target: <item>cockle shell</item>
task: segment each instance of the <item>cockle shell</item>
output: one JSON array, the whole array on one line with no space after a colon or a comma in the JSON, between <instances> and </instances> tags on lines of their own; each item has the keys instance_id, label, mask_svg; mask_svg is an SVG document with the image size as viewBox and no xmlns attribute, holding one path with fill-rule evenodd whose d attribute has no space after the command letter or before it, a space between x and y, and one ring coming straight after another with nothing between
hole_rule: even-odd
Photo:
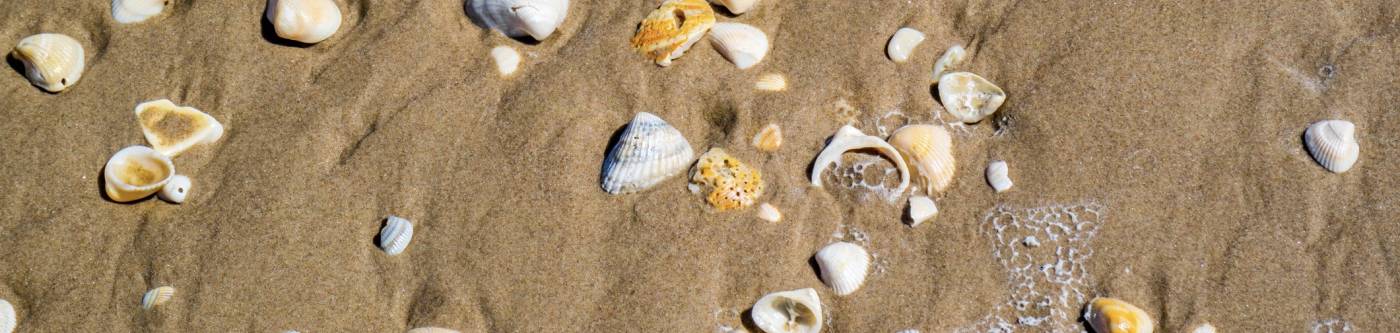
<instances>
[{"instance_id":1,"label":"cockle shell","mask_svg":"<svg viewBox=\"0 0 1400 333\"><path fill-rule=\"evenodd\" d=\"M17 327L18 321L17 315L12 305L8 301L0 299L0 333L13 333Z\"/></svg>"},{"instance_id":2,"label":"cockle shell","mask_svg":"<svg viewBox=\"0 0 1400 333\"><path fill-rule=\"evenodd\" d=\"M138 104L135 109L135 113L140 124L144 135L147 140L157 151L172 157L176 156L197 144L210 144L221 138L224 131L222 124L213 117L194 108L178 106L166 99L162 99Z\"/></svg>"},{"instance_id":3,"label":"cockle shell","mask_svg":"<svg viewBox=\"0 0 1400 333\"><path fill-rule=\"evenodd\" d=\"M499 73L502 77L507 77L514 73L519 67L521 60L520 54L513 48L508 46L497 46L489 52L496 65Z\"/></svg>"},{"instance_id":4,"label":"cockle shell","mask_svg":"<svg viewBox=\"0 0 1400 333\"><path fill-rule=\"evenodd\" d=\"M921 179L927 194L931 196L942 192L953 181L956 171L956 165L954 157L951 136L945 128L941 126L924 124L902 126L890 136L889 144L896 149L909 165L913 166L914 172Z\"/></svg>"},{"instance_id":5,"label":"cockle shell","mask_svg":"<svg viewBox=\"0 0 1400 333\"><path fill-rule=\"evenodd\" d=\"M908 214L910 218L910 227L916 227L924 222L937 216L938 210L935 202L930 197L919 195L910 196L909 203L909 209Z\"/></svg>"},{"instance_id":6,"label":"cockle shell","mask_svg":"<svg viewBox=\"0 0 1400 333\"><path fill-rule=\"evenodd\" d=\"M725 7L730 13L738 15L738 14L742 14L750 10L757 4L758 0L710 0Z\"/></svg>"},{"instance_id":7,"label":"cockle shell","mask_svg":"<svg viewBox=\"0 0 1400 333\"><path fill-rule=\"evenodd\" d=\"M1010 189L1013 185L1013 183L1009 177L1009 167L1005 161L996 161L989 163L986 172L987 182L992 186L995 191L999 193Z\"/></svg>"},{"instance_id":8,"label":"cockle shell","mask_svg":"<svg viewBox=\"0 0 1400 333\"><path fill-rule=\"evenodd\" d=\"M378 241L379 245L384 252L391 256L397 255L403 252L412 240L413 234L413 224L408 220L397 216L389 215L379 234Z\"/></svg>"},{"instance_id":9,"label":"cockle shell","mask_svg":"<svg viewBox=\"0 0 1400 333\"><path fill-rule=\"evenodd\" d=\"M601 188L611 194L624 194L638 192L649 188L685 170L694 158L694 152L688 142L679 131L655 115L640 111L623 132L603 162Z\"/></svg>"},{"instance_id":10,"label":"cockle shell","mask_svg":"<svg viewBox=\"0 0 1400 333\"><path fill-rule=\"evenodd\" d=\"M821 279L839 296L844 296L852 294L864 284L870 265L870 258L865 249L858 245L846 242L836 242L826 246L816 253L815 258L821 272Z\"/></svg>"},{"instance_id":11,"label":"cockle shell","mask_svg":"<svg viewBox=\"0 0 1400 333\"><path fill-rule=\"evenodd\" d=\"M170 179L161 189L157 194L159 198L168 202L177 204L184 202L192 185L189 177L182 175L173 175Z\"/></svg>"},{"instance_id":12,"label":"cockle shell","mask_svg":"<svg viewBox=\"0 0 1400 333\"><path fill-rule=\"evenodd\" d=\"M708 203L722 211L751 206L762 196L765 186L760 171L731 156L721 148L712 148L701 156L690 173L692 185L696 188L703 189Z\"/></svg>"},{"instance_id":13,"label":"cockle shell","mask_svg":"<svg viewBox=\"0 0 1400 333\"><path fill-rule=\"evenodd\" d=\"M712 44L721 55L741 69L747 69L762 61L769 50L770 46L767 35L759 29L750 25L739 23L717 23L710 29L710 40Z\"/></svg>"},{"instance_id":14,"label":"cockle shell","mask_svg":"<svg viewBox=\"0 0 1400 333\"><path fill-rule=\"evenodd\" d=\"M445 328L433 327L422 327L418 328L415 328L407 331L406 333L460 333L459 331Z\"/></svg>"},{"instance_id":15,"label":"cockle shell","mask_svg":"<svg viewBox=\"0 0 1400 333\"><path fill-rule=\"evenodd\" d=\"M161 13L167 5L168 0L113 0L111 6L112 15L115 21L125 24L138 23L146 20Z\"/></svg>"},{"instance_id":16,"label":"cockle shell","mask_svg":"<svg viewBox=\"0 0 1400 333\"><path fill-rule=\"evenodd\" d=\"M709 4L704 0L667 0L659 8L652 12L643 20L637 33L631 40L631 45L640 53L661 66L669 66L673 60L681 56L715 24L715 15Z\"/></svg>"},{"instance_id":17,"label":"cockle shell","mask_svg":"<svg viewBox=\"0 0 1400 333\"><path fill-rule=\"evenodd\" d=\"M468 0L468 11L472 18L482 24L487 28L499 31L509 37L522 37L529 36L537 41L543 41L559 28L567 16L569 8L569 0Z\"/></svg>"},{"instance_id":18,"label":"cockle shell","mask_svg":"<svg viewBox=\"0 0 1400 333\"><path fill-rule=\"evenodd\" d=\"M1004 91L989 81L975 74L966 72L955 72L942 75L939 79L938 87L940 99L945 109L964 123L976 123L996 112L1005 100L1006 96Z\"/></svg>"},{"instance_id":19,"label":"cockle shell","mask_svg":"<svg viewBox=\"0 0 1400 333\"><path fill-rule=\"evenodd\" d=\"M1154 329L1154 322L1145 311L1124 301L1112 298L1099 297L1090 301L1083 316L1096 333L1152 333Z\"/></svg>"},{"instance_id":20,"label":"cockle shell","mask_svg":"<svg viewBox=\"0 0 1400 333\"><path fill-rule=\"evenodd\" d=\"M323 41L336 33L341 24L342 18L342 12L336 3L332 0L268 0L266 11L266 17L279 37L303 43L312 44Z\"/></svg>"},{"instance_id":21,"label":"cockle shell","mask_svg":"<svg viewBox=\"0 0 1400 333\"><path fill-rule=\"evenodd\" d=\"M119 151L110 158L103 170L105 192L108 198L116 202L129 202L146 197L159 191L172 177L175 173L175 167L168 156L148 147L142 146L130 146Z\"/></svg>"},{"instance_id":22,"label":"cockle shell","mask_svg":"<svg viewBox=\"0 0 1400 333\"><path fill-rule=\"evenodd\" d=\"M809 288L796 290L770 293L759 299L752 308L750 315L755 326L767 333L819 333L824 322L820 300L816 290Z\"/></svg>"},{"instance_id":23,"label":"cockle shell","mask_svg":"<svg viewBox=\"0 0 1400 333\"><path fill-rule=\"evenodd\" d=\"M936 83L947 70L955 70L961 67L966 57L966 50L959 44L954 44L936 61L933 70L933 79Z\"/></svg>"},{"instance_id":24,"label":"cockle shell","mask_svg":"<svg viewBox=\"0 0 1400 333\"><path fill-rule=\"evenodd\" d=\"M770 73L759 76L754 85L756 90L774 92L787 90L787 83L785 78L782 74L774 73Z\"/></svg>"},{"instance_id":25,"label":"cockle shell","mask_svg":"<svg viewBox=\"0 0 1400 333\"><path fill-rule=\"evenodd\" d=\"M903 193L908 186L910 179L909 168L901 154L891 145L878 137L866 135L859 130L849 125L845 125L837 131L815 160L810 178L812 185L822 187L821 174L829 165L839 160L842 154L848 151L862 149L873 149L885 155L895 164L900 173L901 182L894 193Z\"/></svg>"},{"instance_id":26,"label":"cockle shell","mask_svg":"<svg viewBox=\"0 0 1400 333\"><path fill-rule=\"evenodd\" d=\"M76 83L82 76L85 66L85 56L84 49L78 41L66 35L54 33L43 33L23 38L15 47L11 55L24 64L26 76L33 84L47 91L56 93L64 90Z\"/></svg>"},{"instance_id":27,"label":"cockle shell","mask_svg":"<svg viewBox=\"0 0 1400 333\"><path fill-rule=\"evenodd\" d=\"M778 208L768 203L763 203L758 207L757 212L757 216L761 219L771 222L780 222L782 218L782 215Z\"/></svg>"},{"instance_id":28,"label":"cockle shell","mask_svg":"<svg viewBox=\"0 0 1400 333\"><path fill-rule=\"evenodd\" d=\"M161 287L153 288L145 293L142 298L141 305L142 309L149 310L156 306L166 303L172 299L176 291L175 287L167 286L163 286Z\"/></svg>"},{"instance_id":29,"label":"cockle shell","mask_svg":"<svg viewBox=\"0 0 1400 333\"><path fill-rule=\"evenodd\" d=\"M900 63L906 62L916 47L926 39L925 34L915 29L904 27L897 30L895 34L890 39L887 45L887 54L889 58L895 62Z\"/></svg>"},{"instance_id":30,"label":"cockle shell","mask_svg":"<svg viewBox=\"0 0 1400 333\"><path fill-rule=\"evenodd\" d=\"M781 128L776 124L769 124L759 130L760 131L752 138L752 145L760 151L769 153L777 151L781 147L783 138Z\"/></svg>"},{"instance_id":31,"label":"cockle shell","mask_svg":"<svg viewBox=\"0 0 1400 333\"><path fill-rule=\"evenodd\" d=\"M1335 173L1341 173L1349 170L1359 158L1359 146L1355 137L1355 125L1349 121L1339 120L1326 120L1317 122L1309 126L1305 133L1304 142L1307 149L1313 158L1321 165L1328 170Z\"/></svg>"}]
</instances>

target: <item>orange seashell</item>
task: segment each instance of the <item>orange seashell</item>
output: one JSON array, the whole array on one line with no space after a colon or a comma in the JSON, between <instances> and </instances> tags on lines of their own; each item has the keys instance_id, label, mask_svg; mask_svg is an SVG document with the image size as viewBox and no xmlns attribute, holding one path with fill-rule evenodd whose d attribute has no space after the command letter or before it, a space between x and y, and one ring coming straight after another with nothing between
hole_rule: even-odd
<instances>
[{"instance_id":1,"label":"orange seashell","mask_svg":"<svg viewBox=\"0 0 1400 333\"><path fill-rule=\"evenodd\" d=\"M705 190L707 202L721 211L747 207L753 205L758 198L762 196L765 186L760 171L749 166L728 154L721 148L713 148L701 156L691 172L691 184L696 191Z\"/></svg>"},{"instance_id":2,"label":"orange seashell","mask_svg":"<svg viewBox=\"0 0 1400 333\"><path fill-rule=\"evenodd\" d=\"M669 66L673 60L679 57L701 38L716 22L714 11L706 0L668 0L644 19L637 33L631 40L631 45L640 53L661 66Z\"/></svg>"}]
</instances>

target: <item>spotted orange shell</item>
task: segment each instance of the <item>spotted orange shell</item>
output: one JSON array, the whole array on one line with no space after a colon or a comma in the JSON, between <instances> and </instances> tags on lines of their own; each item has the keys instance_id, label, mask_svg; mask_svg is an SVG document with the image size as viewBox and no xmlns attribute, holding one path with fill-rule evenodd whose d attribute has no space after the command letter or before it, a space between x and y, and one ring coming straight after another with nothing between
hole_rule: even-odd
<instances>
[{"instance_id":1,"label":"spotted orange shell","mask_svg":"<svg viewBox=\"0 0 1400 333\"><path fill-rule=\"evenodd\" d=\"M705 191L707 202L721 211L751 206L762 196L764 189L761 172L749 166L729 155L721 148L714 148L702 155L691 172L691 184Z\"/></svg>"}]
</instances>

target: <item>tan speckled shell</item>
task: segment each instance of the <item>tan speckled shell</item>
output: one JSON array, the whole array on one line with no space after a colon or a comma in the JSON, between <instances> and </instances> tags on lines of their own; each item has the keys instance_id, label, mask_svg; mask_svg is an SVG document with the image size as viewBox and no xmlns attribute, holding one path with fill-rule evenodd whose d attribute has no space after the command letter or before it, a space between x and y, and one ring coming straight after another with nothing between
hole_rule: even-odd
<instances>
[{"instance_id":1,"label":"tan speckled shell","mask_svg":"<svg viewBox=\"0 0 1400 333\"><path fill-rule=\"evenodd\" d=\"M643 20L637 33L631 40L632 46L640 53L661 66L669 66L673 60L684 54L694 43L698 42L715 23L715 15L709 3L704 0L667 0L659 8L652 12ZM684 17L677 18L678 14ZM676 21L682 21L681 25Z\"/></svg>"}]
</instances>

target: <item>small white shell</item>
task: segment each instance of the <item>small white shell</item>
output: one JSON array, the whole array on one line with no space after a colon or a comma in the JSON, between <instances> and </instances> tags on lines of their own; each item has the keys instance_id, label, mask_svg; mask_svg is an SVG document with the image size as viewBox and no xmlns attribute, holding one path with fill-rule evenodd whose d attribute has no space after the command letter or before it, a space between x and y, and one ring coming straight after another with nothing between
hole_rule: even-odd
<instances>
[{"instance_id":1,"label":"small white shell","mask_svg":"<svg viewBox=\"0 0 1400 333\"><path fill-rule=\"evenodd\" d=\"M909 203L909 210L908 214L910 218L910 227L916 227L926 221L936 217L938 213L938 209L934 201L929 197L920 195L910 196Z\"/></svg>"},{"instance_id":2,"label":"small white shell","mask_svg":"<svg viewBox=\"0 0 1400 333\"><path fill-rule=\"evenodd\" d=\"M782 218L781 212L774 206L768 203L763 203L758 207L757 212L757 216L761 219L771 222L780 222Z\"/></svg>"},{"instance_id":3,"label":"small white shell","mask_svg":"<svg viewBox=\"0 0 1400 333\"><path fill-rule=\"evenodd\" d=\"M601 188L611 194L622 194L633 193L645 190L685 170L695 157L694 152L688 142L679 131L655 115L645 112L639 112L623 132L603 162Z\"/></svg>"},{"instance_id":4,"label":"small white shell","mask_svg":"<svg viewBox=\"0 0 1400 333\"><path fill-rule=\"evenodd\" d=\"M970 124L979 122L996 111L1005 100L1006 96L1004 91L989 81L975 74L966 72L955 72L940 76L938 87L940 99L945 109L964 123Z\"/></svg>"},{"instance_id":5,"label":"small white shell","mask_svg":"<svg viewBox=\"0 0 1400 333\"><path fill-rule=\"evenodd\" d=\"M782 74L774 73L770 73L759 76L754 86L756 90L775 92L787 90L787 83L785 78Z\"/></svg>"},{"instance_id":6,"label":"small white shell","mask_svg":"<svg viewBox=\"0 0 1400 333\"><path fill-rule=\"evenodd\" d=\"M822 187L821 174L829 165L837 161L844 152L861 149L873 149L885 155L894 162L900 173L901 182L894 193L903 193L908 186L910 178L908 167L904 159L896 149L888 143L878 137L866 135L859 130L849 125L841 127L815 160L810 178L812 185Z\"/></svg>"},{"instance_id":7,"label":"small white shell","mask_svg":"<svg viewBox=\"0 0 1400 333\"><path fill-rule=\"evenodd\" d=\"M712 46L728 60L734 64L740 69L747 69L762 61L771 47L766 34L758 28L742 23L717 23L710 29L710 38Z\"/></svg>"},{"instance_id":8,"label":"small white shell","mask_svg":"<svg viewBox=\"0 0 1400 333\"><path fill-rule=\"evenodd\" d=\"M1009 177L1009 167L1005 161L996 161L989 163L986 172L987 181L994 189L998 193L1008 190L1013 186L1013 182Z\"/></svg>"},{"instance_id":9,"label":"small white shell","mask_svg":"<svg viewBox=\"0 0 1400 333\"><path fill-rule=\"evenodd\" d=\"M141 305L142 309L149 310L156 306L166 303L172 299L176 291L175 287L169 286L163 286L161 287L153 288L145 293L142 298Z\"/></svg>"},{"instance_id":10,"label":"small white shell","mask_svg":"<svg viewBox=\"0 0 1400 333\"><path fill-rule=\"evenodd\" d=\"M896 31L887 44L887 54L890 59L898 63L906 62L916 47L926 39L925 34L912 28L905 27Z\"/></svg>"},{"instance_id":11,"label":"small white shell","mask_svg":"<svg viewBox=\"0 0 1400 333\"><path fill-rule=\"evenodd\" d=\"M174 157L198 144L211 144L221 138L224 131L223 125L215 118L195 108L186 106L178 106L166 98L142 103L136 106L134 111L144 136L154 149L169 156Z\"/></svg>"},{"instance_id":12,"label":"small white shell","mask_svg":"<svg viewBox=\"0 0 1400 333\"><path fill-rule=\"evenodd\" d=\"M837 242L828 245L817 252L815 258L821 271L821 279L839 296L849 295L857 290L864 284L871 260L865 249L858 245L846 242Z\"/></svg>"},{"instance_id":13,"label":"small white shell","mask_svg":"<svg viewBox=\"0 0 1400 333\"><path fill-rule=\"evenodd\" d=\"M0 333L13 333L17 327L18 321L17 315L12 305L7 300L0 299Z\"/></svg>"},{"instance_id":14,"label":"small white shell","mask_svg":"<svg viewBox=\"0 0 1400 333\"><path fill-rule=\"evenodd\" d=\"M542 41L551 35L562 23L567 15L569 7L569 0L468 0L468 13L477 22L481 24L486 28L496 30L510 37L522 37L529 36L538 41Z\"/></svg>"},{"instance_id":15,"label":"small white shell","mask_svg":"<svg viewBox=\"0 0 1400 333\"><path fill-rule=\"evenodd\" d=\"M750 315L754 325L766 333L819 333L824 322L820 299L815 290L810 288L796 290L770 293L759 299L752 308Z\"/></svg>"},{"instance_id":16,"label":"small white shell","mask_svg":"<svg viewBox=\"0 0 1400 333\"><path fill-rule=\"evenodd\" d=\"M959 44L953 44L935 63L933 73L933 79L936 83L945 71L958 69L963 63L965 61L966 55L965 49Z\"/></svg>"},{"instance_id":17,"label":"small white shell","mask_svg":"<svg viewBox=\"0 0 1400 333\"><path fill-rule=\"evenodd\" d=\"M160 14L166 6L169 0L113 0L111 6L112 15L115 21L124 24L138 23Z\"/></svg>"},{"instance_id":18,"label":"small white shell","mask_svg":"<svg viewBox=\"0 0 1400 333\"><path fill-rule=\"evenodd\" d=\"M721 5L728 9L730 13L737 15L742 14L752 9L757 4L758 0L712 0L710 1Z\"/></svg>"},{"instance_id":19,"label":"small white shell","mask_svg":"<svg viewBox=\"0 0 1400 333\"><path fill-rule=\"evenodd\" d=\"M498 71L502 77L508 77L518 69L521 62L521 56L514 48L507 46L497 46L490 51L491 56L496 64Z\"/></svg>"},{"instance_id":20,"label":"small white shell","mask_svg":"<svg viewBox=\"0 0 1400 333\"><path fill-rule=\"evenodd\" d=\"M455 330L445 328L433 327L421 327L408 330L406 333L461 333Z\"/></svg>"},{"instance_id":21,"label":"small white shell","mask_svg":"<svg viewBox=\"0 0 1400 333\"><path fill-rule=\"evenodd\" d=\"M336 3L332 0L268 0L266 11L266 17L273 27L277 35L286 39L309 44L321 42L335 34L340 26L342 19L342 12Z\"/></svg>"},{"instance_id":22,"label":"small white shell","mask_svg":"<svg viewBox=\"0 0 1400 333\"><path fill-rule=\"evenodd\" d=\"M1349 170L1359 158L1359 146L1355 138L1355 125L1349 121L1339 120L1328 120L1317 122L1309 126L1305 133L1304 143L1308 151L1317 162L1329 171L1336 173L1342 173Z\"/></svg>"},{"instance_id":23,"label":"small white shell","mask_svg":"<svg viewBox=\"0 0 1400 333\"><path fill-rule=\"evenodd\" d=\"M905 329L897 332L895 333L921 333L919 330L915 329Z\"/></svg>"},{"instance_id":24,"label":"small white shell","mask_svg":"<svg viewBox=\"0 0 1400 333\"><path fill-rule=\"evenodd\" d=\"M159 198L168 202L178 204L183 202L187 196L192 184L189 177L182 175L173 175L170 179L161 189L158 193Z\"/></svg>"},{"instance_id":25,"label":"small white shell","mask_svg":"<svg viewBox=\"0 0 1400 333\"><path fill-rule=\"evenodd\" d=\"M1212 325L1208 323L1205 323L1195 328L1192 332L1195 333L1216 333L1216 328Z\"/></svg>"},{"instance_id":26,"label":"small white shell","mask_svg":"<svg viewBox=\"0 0 1400 333\"><path fill-rule=\"evenodd\" d=\"M413 225L409 220L391 215L386 220L385 224L381 229L378 239L379 246L389 255L392 256L402 253L410 243L413 236Z\"/></svg>"},{"instance_id":27,"label":"small white shell","mask_svg":"<svg viewBox=\"0 0 1400 333\"><path fill-rule=\"evenodd\" d=\"M109 199L116 202L129 202L146 197L159 191L175 175L175 167L168 156L148 147L142 146L129 146L119 151L112 156L104 167L103 172L105 192Z\"/></svg>"},{"instance_id":28,"label":"small white shell","mask_svg":"<svg viewBox=\"0 0 1400 333\"><path fill-rule=\"evenodd\" d=\"M76 83L81 77L85 67L85 54L84 49L78 41L66 35L55 33L42 33L24 38L14 47L13 56L24 64L26 77L35 85L47 91L56 93L64 90Z\"/></svg>"}]
</instances>

